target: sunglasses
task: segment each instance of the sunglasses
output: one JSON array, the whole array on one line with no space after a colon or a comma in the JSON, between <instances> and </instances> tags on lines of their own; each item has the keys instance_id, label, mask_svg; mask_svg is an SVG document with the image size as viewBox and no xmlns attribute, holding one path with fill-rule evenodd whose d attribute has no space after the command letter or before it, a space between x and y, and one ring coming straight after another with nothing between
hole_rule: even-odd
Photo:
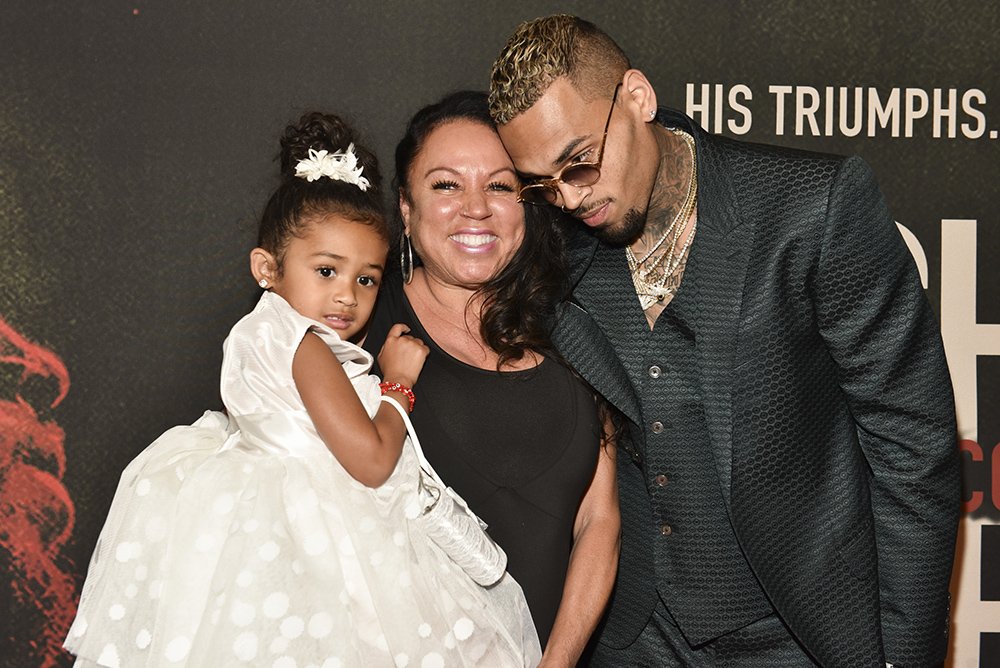
<instances>
[{"instance_id":1,"label":"sunglasses","mask_svg":"<svg viewBox=\"0 0 1000 668\"><path fill-rule=\"evenodd\" d=\"M615 88L600 147L595 161L573 163L564 167L558 175L552 178L541 179L523 186L518 193L518 202L524 202L543 205L555 205L560 195L559 184L563 183L576 187L591 186L599 180L601 173L601 165L609 127L618 93L622 85L620 82Z\"/></svg>"}]
</instances>

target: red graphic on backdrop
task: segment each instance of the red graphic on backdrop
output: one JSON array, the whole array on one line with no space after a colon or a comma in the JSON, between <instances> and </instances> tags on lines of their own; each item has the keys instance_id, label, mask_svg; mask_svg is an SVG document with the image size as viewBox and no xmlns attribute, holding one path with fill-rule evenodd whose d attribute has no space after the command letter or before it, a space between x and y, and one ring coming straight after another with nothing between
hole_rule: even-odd
<instances>
[{"instance_id":1,"label":"red graphic on backdrop","mask_svg":"<svg viewBox=\"0 0 1000 668\"><path fill-rule=\"evenodd\" d=\"M0 518L0 560L9 577L7 596L12 599L11 616L17 620L19 630L30 632L30 637L2 639L25 665L48 667L56 665L62 653L61 645L74 615L76 589L72 565L62 555L62 549L71 535L75 518L74 505L62 481L66 467L63 431L56 423L40 419L36 410L21 394L28 379L38 378L55 380L57 395L46 408L54 408L66 397L70 383L67 368L55 353L26 339L0 318L0 364L22 369L14 388L2 388L7 398L0 399Z\"/></svg>"},{"instance_id":2,"label":"red graphic on backdrop","mask_svg":"<svg viewBox=\"0 0 1000 668\"><path fill-rule=\"evenodd\" d=\"M969 458L963 460L965 470L963 477L963 488L967 495L963 502L962 508L964 513L969 514L984 510L987 517L993 517L1000 509L1000 443L995 444L990 454L984 453L984 445L970 439L964 439L959 442L960 451ZM990 500L983 506L988 494Z\"/></svg>"}]
</instances>

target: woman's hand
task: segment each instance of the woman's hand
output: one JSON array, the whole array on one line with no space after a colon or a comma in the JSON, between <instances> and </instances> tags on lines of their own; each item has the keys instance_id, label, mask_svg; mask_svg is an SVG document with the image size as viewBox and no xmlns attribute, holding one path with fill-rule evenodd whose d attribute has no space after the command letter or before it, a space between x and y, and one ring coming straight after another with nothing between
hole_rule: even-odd
<instances>
[{"instance_id":1,"label":"woman's hand","mask_svg":"<svg viewBox=\"0 0 1000 668\"><path fill-rule=\"evenodd\" d=\"M383 374L383 380L399 383L410 388L415 384L429 352L428 346L418 339L409 335L409 328L405 325L396 323L389 331L378 357L378 362Z\"/></svg>"}]
</instances>

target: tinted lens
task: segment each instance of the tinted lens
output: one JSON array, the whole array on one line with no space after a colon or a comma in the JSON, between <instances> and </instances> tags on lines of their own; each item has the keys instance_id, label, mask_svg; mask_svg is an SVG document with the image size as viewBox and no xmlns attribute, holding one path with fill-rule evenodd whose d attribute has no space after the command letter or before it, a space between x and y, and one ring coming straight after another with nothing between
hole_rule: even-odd
<instances>
[{"instance_id":1,"label":"tinted lens","mask_svg":"<svg viewBox=\"0 0 1000 668\"><path fill-rule=\"evenodd\" d=\"M600 176L600 167L592 164L581 164L567 167L560 175L560 180L570 185L578 187L588 186L592 185L598 181Z\"/></svg>"},{"instance_id":2,"label":"tinted lens","mask_svg":"<svg viewBox=\"0 0 1000 668\"><path fill-rule=\"evenodd\" d=\"M533 185L522 188L519 194L520 200L535 204L553 204L557 201L558 192L549 187L542 185Z\"/></svg>"}]
</instances>

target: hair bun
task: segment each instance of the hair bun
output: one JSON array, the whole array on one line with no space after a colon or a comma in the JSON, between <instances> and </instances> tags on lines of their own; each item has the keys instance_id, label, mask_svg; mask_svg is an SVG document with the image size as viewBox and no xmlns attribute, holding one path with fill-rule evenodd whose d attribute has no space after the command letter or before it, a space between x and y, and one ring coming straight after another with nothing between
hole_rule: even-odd
<instances>
[{"instance_id":1,"label":"hair bun","mask_svg":"<svg viewBox=\"0 0 1000 668\"><path fill-rule=\"evenodd\" d=\"M296 167L300 161L307 158L309 150L326 150L332 153L345 150L353 143L355 153L365 176L376 191L380 189L381 179L376 158L366 147L358 143L355 131L342 119L336 115L317 112L310 112L303 115L298 122L288 125L281 140L281 172L284 179L295 178Z\"/></svg>"}]
</instances>

